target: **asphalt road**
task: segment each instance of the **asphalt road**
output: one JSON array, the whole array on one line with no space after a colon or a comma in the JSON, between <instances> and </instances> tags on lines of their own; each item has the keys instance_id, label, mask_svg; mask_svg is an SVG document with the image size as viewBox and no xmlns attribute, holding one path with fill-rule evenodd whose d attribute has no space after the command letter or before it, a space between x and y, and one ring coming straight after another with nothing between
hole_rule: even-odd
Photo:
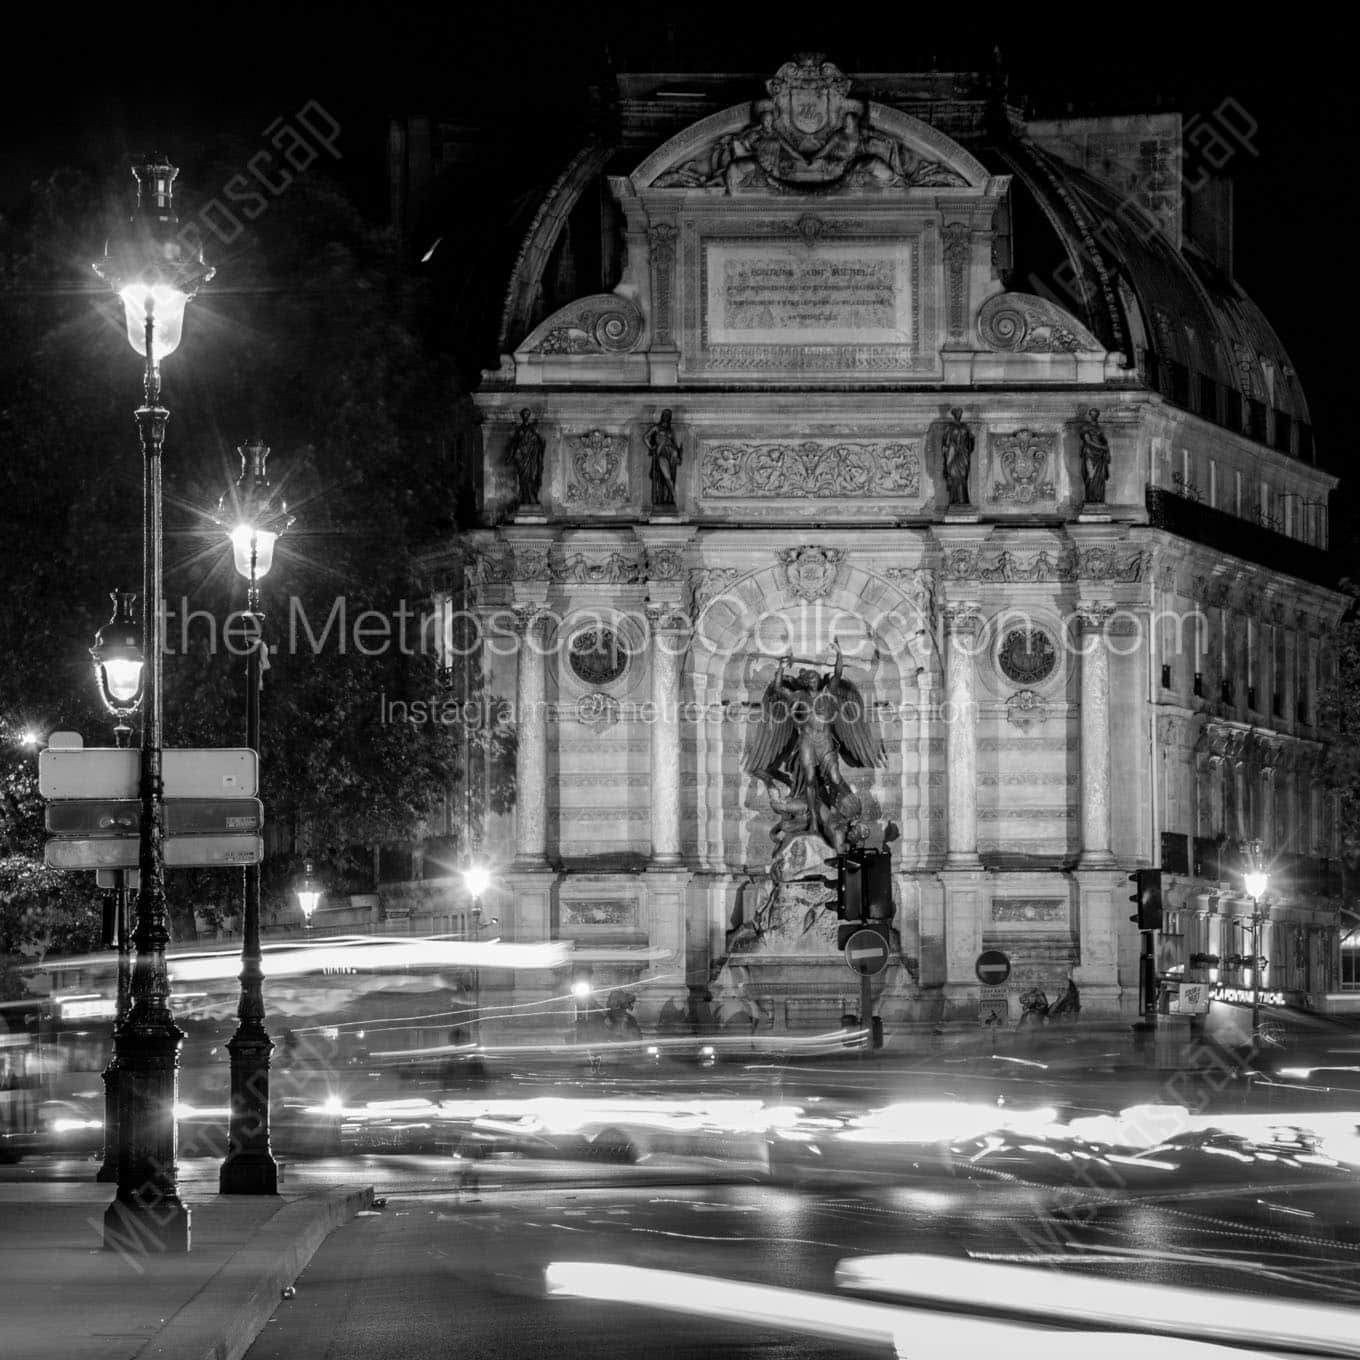
<instances>
[{"instance_id":1,"label":"asphalt road","mask_svg":"<svg viewBox=\"0 0 1360 1360\"><path fill-rule=\"evenodd\" d=\"M1061 1267L1082 1274L1341 1305L1360 1301L1360 1241L1353 1227L1355 1191L1237 1185L1108 1203L1090 1216L1062 1211L1051 1194L1016 1187L898 1188L848 1194L753 1186L711 1186L465 1191L429 1189L389 1195L384 1209L351 1222L325 1243L249 1353L249 1360L366 1360L582 1354L596 1360L716 1356L861 1357L875 1348L810 1338L778 1327L701 1319L621 1303L544 1297L542 1268L554 1261L610 1262L832 1294L834 1265L845 1258L901 1251Z\"/></svg>"}]
</instances>

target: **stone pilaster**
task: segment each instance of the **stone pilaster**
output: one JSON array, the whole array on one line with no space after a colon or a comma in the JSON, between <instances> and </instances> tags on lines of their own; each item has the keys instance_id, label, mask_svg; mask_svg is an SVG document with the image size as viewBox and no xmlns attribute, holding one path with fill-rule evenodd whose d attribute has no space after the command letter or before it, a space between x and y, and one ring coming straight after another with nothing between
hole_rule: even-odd
<instances>
[{"instance_id":1,"label":"stone pilaster","mask_svg":"<svg viewBox=\"0 0 1360 1360\"><path fill-rule=\"evenodd\" d=\"M1119 981L1119 911L1126 905L1125 879L1122 873L1079 869L1074 874L1078 895L1080 965L1073 969L1072 975L1080 990L1083 1015L1115 1015L1120 1014L1124 990ZM1133 972L1131 982L1131 994L1137 996L1137 974ZM1130 964L1135 970L1138 965L1135 955ZM1133 911L1130 903L1126 915Z\"/></svg>"},{"instance_id":2,"label":"stone pilaster","mask_svg":"<svg viewBox=\"0 0 1360 1360\"><path fill-rule=\"evenodd\" d=\"M1110 684L1108 640L1105 634L1106 623L1113 611L1113 606L1103 603L1083 603L1078 610L1082 628L1080 690L1082 848L1081 867L1101 867L1114 863L1110 848Z\"/></svg>"},{"instance_id":3,"label":"stone pilaster","mask_svg":"<svg viewBox=\"0 0 1360 1360\"><path fill-rule=\"evenodd\" d=\"M650 731L651 777L651 864L660 868L680 863L680 769L679 676L688 639L684 618L664 606L648 605L647 614L650 636L652 709Z\"/></svg>"},{"instance_id":4,"label":"stone pilaster","mask_svg":"<svg viewBox=\"0 0 1360 1360\"><path fill-rule=\"evenodd\" d=\"M984 872L979 868L961 870L947 868L939 874L943 887L943 911L945 980L943 985L945 1018L976 1018L976 1001L980 984L976 974L976 962L982 948L983 916L987 894Z\"/></svg>"},{"instance_id":5,"label":"stone pilaster","mask_svg":"<svg viewBox=\"0 0 1360 1360\"><path fill-rule=\"evenodd\" d=\"M535 867L545 864L547 793L547 749L546 730L544 616L541 606L534 604L515 605L517 639L516 864L523 867Z\"/></svg>"},{"instance_id":6,"label":"stone pilaster","mask_svg":"<svg viewBox=\"0 0 1360 1360\"><path fill-rule=\"evenodd\" d=\"M961 602L946 604L944 612L947 633L945 686L942 713L946 728L948 800L947 865L965 867L977 864L976 755L976 733L977 711L974 688L975 656L982 621L977 603Z\"/></svg>"}]
</instances>

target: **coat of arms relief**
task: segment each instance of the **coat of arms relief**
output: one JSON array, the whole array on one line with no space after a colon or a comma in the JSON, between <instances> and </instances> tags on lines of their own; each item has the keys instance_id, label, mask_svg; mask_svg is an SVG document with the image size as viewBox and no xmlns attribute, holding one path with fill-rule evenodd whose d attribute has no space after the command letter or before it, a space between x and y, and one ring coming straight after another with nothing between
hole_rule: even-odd
<instances>
[{"instance_id":1,"label":"coat of arms relief","mask_svg":"<svg viewBox=\"0 0 1360 1360\"><path fill-rule=\"evenodd\" d=\"M766 82L768 97L752 103L750 123L740 131L718 138L695 157L657 176L654 188L703 188L730 194L757 191L781 193L825 192L853 188L901 188L967 185L964 178L940 162L921 158L901 141L873 125L867 101L849 98L852 80L819 54L799 54Z\"/></svg>"}]
</instances>

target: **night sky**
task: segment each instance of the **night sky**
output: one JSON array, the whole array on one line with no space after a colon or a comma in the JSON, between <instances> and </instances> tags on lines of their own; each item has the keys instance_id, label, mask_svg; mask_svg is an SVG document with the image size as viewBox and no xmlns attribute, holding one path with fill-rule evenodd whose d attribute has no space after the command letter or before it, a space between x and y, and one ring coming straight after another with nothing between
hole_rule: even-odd
<instances>
[{"instance_id":1,"label":"night sky","mask_svg":"<svg viewBox=\"0 0 1360 1360\"><path fill-rule=\"evenodd\" d=\"M11 84L5 95L7 136L0 145L0 213L7 210L33 176L56 164L115 165L130 151L156 146L181 159L197 139L224 132L261 142L264 125L316 99L342 123L345 157L337 169L376 220L385 215L383 152L389 116L422 112L492 119L508 107L537 110L546 130L583 115L586 89L613 69L771 72L797 50L820 50L848 72L986 69L999 45L1014 93L1027 93L1044 113L1175 109L1207 112L1232 97L1258 125L1250 150L1235 158L1237 276L1277 329L1304 380L1323 461L1341 475L1359 410L1351 368L1350 280L1353 268L1354 153L1358 102L1348 44L1324 28L1274 18L1267 28L1222 10L1214 23L1183 18L1185 11L1134 6L1074 25L1053 12L993 24L895 7L827 7L841 21L812 26L785 22L778 6L675 7L673 15L646 5L509 3L420 7L368 3L317 8L285 3L213 5L106 11L94 24L30 15L9 31ZM25 66L45 84L34 93L13 84L16 68Z\"/></svg>"}]
</instances>

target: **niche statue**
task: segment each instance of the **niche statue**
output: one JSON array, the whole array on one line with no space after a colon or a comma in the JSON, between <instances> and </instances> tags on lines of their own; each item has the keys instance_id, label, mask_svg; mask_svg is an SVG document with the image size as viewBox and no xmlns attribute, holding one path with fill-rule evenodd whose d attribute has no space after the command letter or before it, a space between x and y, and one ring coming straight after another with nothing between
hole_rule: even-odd
<instances>
[{"instance_id":1,"label":"niche statue","mask_svg":"<svg viewBox=\"0 0 1360 1360\"><path fill-rule=\"evenodd\" d=\"M676 482L682 451L672 428L672 413L670 409L663 409L657 422L646 433L645 440L651 459L652 503L654 507L674 507L676 503Z\"/></svg>"},{"instance_id":2,"label":"niche statue","mask_svg":"<svg viewBox=\"0 0 1360 1360\"><path fill-rule=\"evenodd\" d=\"M544 453L544 440L537 430L535 417L529 407L520 411L520 423L514 431L509 444L509 457L517 472L518 492L518 506L523 507L536 507L543 473Z\"/></svg>"},{"instance_id":3,"label":"niche statue","mask_svg":"<svg viewBox=\"0 0 1360 1360\"><path fill-rule=\"evenodd\" d=\"M1088 410L1087 417L1081 428L1081 470L1083 481L1085 504L1104 504L1106 497L1106 488L1111 460L1111 454L1108 439L1099 424L1099 411L1093 408Z\"/></svg>"},{"instance_id":4,"label":"niche statue","mask_svg":"<svg viewBox=\"0 0 1360 1360\"><path fill-rule=\"evenodd\" d=\"M952 421L944 430L941 441L944 474L948 492L949 506L969 506L968 485L972 454L975 447L975 438L962 418L962 409L957 407L950 410Z\"/></svg>"}]
</instances>

